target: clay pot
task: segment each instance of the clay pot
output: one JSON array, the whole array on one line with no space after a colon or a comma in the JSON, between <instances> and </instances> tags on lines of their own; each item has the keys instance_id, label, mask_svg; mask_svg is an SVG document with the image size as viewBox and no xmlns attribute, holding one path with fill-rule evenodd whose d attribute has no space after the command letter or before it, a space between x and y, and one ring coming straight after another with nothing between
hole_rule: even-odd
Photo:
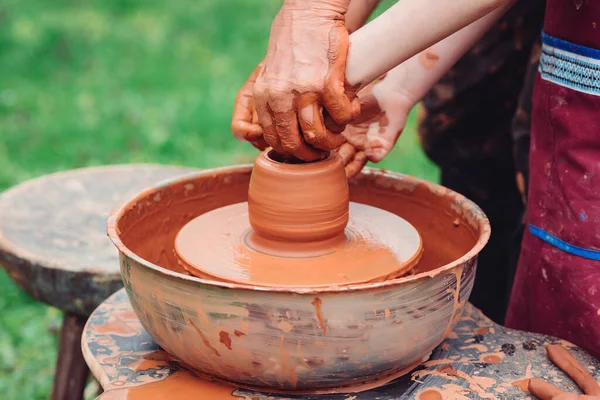
<instances>
[{"instance_id":1,"label":"clay pot","mask_svg":"<svg viewBox=\"0 0 600 400\"><path fill-rule=\"evenodd\" d=\"M328 239L343 233L349 218L349 190L343 163L337 152L332 152L325 160L309 163L285 163L272 151L266 151L256 158L248 192L248 208L250 224L257 234L268 239L282 241L310 242Z\"/></svg>"},{"instance_id":2,"label":"clay pot","mask_svg":"<svg viewBox=\"0 0 600 400\"><path fill-rule=\"evenodd\" d=\"M195 173L151 187L114 211L108 222L108 234L119 251L122 277L133 308L145 328L159 345L193 368L242 385L283 390L310 390L352 386L372 382L382 382L420 361L441 343L459 320L474 283L478 254L488 241L491 232L487 218L476 205L461 195L435 184L400 174L367 169L349 184L351 201L375 206L399 215L412 224L422 235L424 252L414 275L388 281L339 287L267 288L244 284L220 282L190 276L180 267L173 251L175 237L182 227L197 216L217 208L247 200L252 166L234 166ZM223 336L231 340L224 345Z\"/></svg>"}]
</instances>

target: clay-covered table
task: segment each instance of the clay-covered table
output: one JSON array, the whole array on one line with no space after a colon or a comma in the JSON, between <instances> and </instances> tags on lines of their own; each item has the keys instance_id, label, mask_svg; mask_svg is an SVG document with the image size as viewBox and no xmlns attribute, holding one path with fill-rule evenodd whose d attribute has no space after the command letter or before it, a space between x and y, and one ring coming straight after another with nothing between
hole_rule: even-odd
<instances>
[{"instance_id":1,"label":"clay-covered table","mask_svg":"<svg viewBox=\"0 0 600 400\"><path fill-rule=\"evenodd\" d=\"M98 305L122 286L118 260L118 253L106 235L106 222L109 214L117 205L146 187L168 178L185 174L193 170L174 166L132 164L86 168L50 174L20 184L0 194L0 264L17 284L36 299L65 311L65 316L61 333L59 354L52 396L54 400L72 400L82 398L84 386L89 372L82 357L79 344L82 330L87 318Z\"/></svg>"},{"instance_id":2,"label":"clay-covered table","mask_svg":"<svg viewBox=\"0 0 600 400\"><path fill-rule=\"evenodd\" d=\"M214 382L199 373L186 370L174 359L158 347L139 322L123 288L107 300L90 316L82 337L82 350L88 365L106 392L99 398L103 400L116 399L158 398L181 399L236 399L259 400L282 399L362 400L437 399L525 399L530 397L511 383L529 377L540 377L565 390L580 393L579 388L560 370L548 360L544 345L559 343L567 347L578 361L588 368L596 379L600 378L600 363L581 349L563 341L545 336L510 330L495 324L469 303L462 318L449 338L432 353L428 362L411 373L382 387L355 394L308 395L298 396L258 393Z\"/></svg>"}]
</instances>

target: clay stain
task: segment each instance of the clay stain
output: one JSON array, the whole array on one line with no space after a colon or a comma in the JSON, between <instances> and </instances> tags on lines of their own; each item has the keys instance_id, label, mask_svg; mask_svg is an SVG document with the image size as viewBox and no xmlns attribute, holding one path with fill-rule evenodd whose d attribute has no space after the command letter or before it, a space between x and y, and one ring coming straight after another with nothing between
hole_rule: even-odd
<instances>
[{"instance_id":1,"label":"clay stain","mask_svg":"<svg viewBox=\"0 0 600 400\"><path fill-rule=\"evenodd\" d=\"M457 369L450 365L446 365L437 369L438 372L449 375L454 376L458 375L457 374Z\"/></svg>"},{"instance_id":2,"label":"clay stain","mask_svg":"<svg viewBox=\"0 0 600 400\"><path fill-rule=\"evenodd\" d=\"M238 330L234 330L234 334L236 337L240 337L245 335L245 333Z\"/></svg>"},{"instance_id":3,"label":"clay stain","mask_svg":"<svg viewBox=\"0 0 600 400\"><path fill-rule=\"evenodd\" d=\"M229 350L232 350L231 343L231 339L228 332L224 331L220 331L219 335L220 337L220 342L226 346Z\"/></svg>"},{"instance_id":4,"label":"clay stain","mask_svg":"<svg viewBox=\"0 0 600 400\"><path fill-rule=\"evenodd\" d=\"M428 49L423 52L419 54L418 59L419 62L422 67L428 70L434 69L436 65L440 58L440 56L434 52L433 51L432 49Z\"/></svg>"},{"instance_id":5,"label":"clay stain","mask_svg":"<svg viewBox=\"0 0 600 400\"><path fill-rule=\"evenodd\" d=\"M484 335L488 333L489 333L489 327L484 327L486 328L480 328L476 330L476 334L480 335Z\"/></svg>"},{"instance_id":6,"label":"clay stain","mask_svg":"<svg viewBox=\"0 0 600 400\"><path fill-rule=\"evenodd\" d=\"M489 355L482 357L482 361L489 364L499 364L502 362L502 358L496 355Z\"/></svg>"},{"instance_id":7,"label":"clay stain","mask_svg":"<svg viewBox=\"0 0 600 400\"><path fill-rule=\"evenodd\" d=\"M512 385L519 388L524 391L524 392L529 393L529 385L530 379L522 379L524 380L520 380L512 382Z\"/></svg>"},{"instance_id":8,"label":"clay stain","mask_svg":"<svg viewBox=\"0 0 600 400\"><path fill-rule=\"evenodd\" d=\"M317 297L311 302L315 309L316 316L320 324L323 331L324 336L326 336L326 332L327 330L324 319L322 313L321 307L322 305L322 301L321 299Z\"/></svg>"},{"instance_id":9,"label":"clay stain","mask_svg":"<svg viewBox=\"0 0 600 400\"><path fill-rule=\"evenodd\" d=\"M220 357L220 354L218 350L212 346L204 334L195 324L192 320L189 320L189 322L192 326L197 332L200 336L205 346L211 350L214 354Z\"/></svg>"},{"instance_id":10,"label":"clay stain","mask_svg":"<svg viewBox=\"0 0 600 400\"><path fill-rule=\"evenodd\" d=\"M419 392L417 399L420 400L443 400L443 396L442 395L438 390L432 389L428 389L424 391L420 393Z\"/></svg>"}]
</instances>

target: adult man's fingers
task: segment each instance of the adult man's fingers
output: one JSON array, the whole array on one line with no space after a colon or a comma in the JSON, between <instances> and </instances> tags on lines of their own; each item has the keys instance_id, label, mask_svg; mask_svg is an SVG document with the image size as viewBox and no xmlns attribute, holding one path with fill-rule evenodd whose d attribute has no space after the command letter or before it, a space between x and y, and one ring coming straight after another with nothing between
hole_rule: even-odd
<instances>
[{"instance_id":1,"label":"adult man's fingers","mask_svg":"<svg viewBox=\"0 0 600 400\"><path fill-rule=\"evenodd\" d=\"M323 105L336 123L342 125L349 123L360 114L360 103L358 98L351 99L347 96L344 82L345 78L346 59L348 54L349 38L348 32L343 25L338 29L331 29L329 36L329 45L330 53L328 57L330 62L329 70L327 75L323 92Z\"/></svg>"},{"instance_id":2,"label":"adult man's fingers","mask_svg":"<svg viewBox=\"0 0 600 400\"><path fill-rule=\"evenodd\" d=\"M305 141L311 146L316 149L323 150L333 150L342 145L345 141L344 137L340 134L333 133L327 130L325 126L322 111L322 107L318 104L316 96L312 94L301 95L297 102L298 112L298 120Z\"/></svg>"},{"instance_id":3,"label":"adult man's fingers","mask_svg":"<svg viewBox=\"0 0 600 400\"><path fill-rule=\"evenodd\" d=\"M327 153L316 149L306 143L303 138L300 132L297 116L295 110L279 111L273 111L275 129L282 148L285 152L301 160L309 162L319 160L325 158Z\"/></svg>"},{"instance_id":4,"label":"adult man's fingers","mask_svg":"<svg viewBox=\"0 0 600 400\"><path fill-rule=\"evenodd\" d=\"M255 103L257 113L257 117L261 127L262 127L264 140L267 144L273 148L273 150L283 156L287 154L281 145L274 122L273 118L272 113L267 104L260 102Z\"/></svg>"}]
</instances>

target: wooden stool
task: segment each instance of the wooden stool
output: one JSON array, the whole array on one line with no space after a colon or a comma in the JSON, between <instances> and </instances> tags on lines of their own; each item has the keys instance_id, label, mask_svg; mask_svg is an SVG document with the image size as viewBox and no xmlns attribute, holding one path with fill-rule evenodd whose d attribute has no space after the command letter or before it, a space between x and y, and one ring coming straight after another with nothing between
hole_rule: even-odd
<instances>
[{"instance_id":1,"label":"wooden stool","mask_svg":"<svg viewBox=\"0 0 600 400\"><path fill-rule=\"evenodd\" d=\"M600 362L576 346L551 337L511 330L495 324L469 303L461 319L447 340L434 350L428 361L414 371L382 387L355 394L293 396L294 399L317 400L385 400L418 399L420 394L428 390L439 392L444 397L437 397L434 392L420 398L430 399L445 398L530 399L528 395L511 383L527 377L542 378L568 392L581 393L573 381L547 358L544 344L563 344L583 366L589 369L596 379L600 378ZM90 317L83 333L82 348L85 359L92 372L106 392L98 399L109 400L146 397L150 394L157 398L170 398L180 400L209 399L285 400L291 397L256 392L225 385L182 369L178 361L162 350L144 329L132 309L125 290L123 288L105 301Z\"/></svg>"},{"instance_id":2,"label":"wooden stool","mask_svg":"<svg viewBox=\"0 0 600 400\"><path fill-rule=\"evenodd\" d=\"M144 165L122 165L82 169L52 174L20 184L0 195L0 263L16 283L35 298L65 312L52 395L53 400L72 399L81 399L89 372L82 357L80 348L81 336L87 318L98 305L122 286L118 260L118 253L106 235L106 223L109 213L122 201L160 180L184 174L193 170L174 166Z\"/></svg>"}]
</instances>

